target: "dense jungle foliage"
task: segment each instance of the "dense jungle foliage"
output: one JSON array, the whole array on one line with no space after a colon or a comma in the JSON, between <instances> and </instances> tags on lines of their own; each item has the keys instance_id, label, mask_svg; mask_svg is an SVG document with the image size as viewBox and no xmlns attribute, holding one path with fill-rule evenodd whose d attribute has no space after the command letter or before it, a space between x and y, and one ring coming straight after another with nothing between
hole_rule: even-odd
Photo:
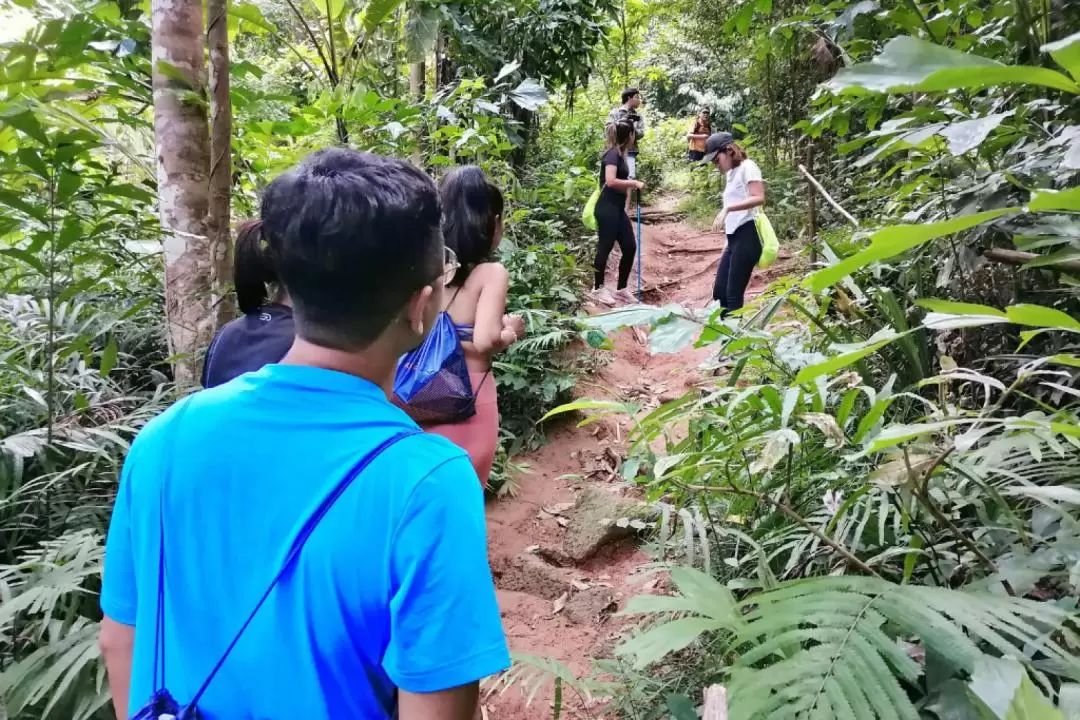
<instances>
[{"instance_id":1,"label":"dense jungle foliage","mask_svg":"<svg viewBox=\"0 0 1080 720\"><path fill-rule=\"evenodd\" d=\"M436 174L458 163L478 163L507 191L511 209L501 258L512 273L511 310L527 315L530 335L497 362L505 440L496 480L512 491L512 455L536 441L536 420L569 397L577 375L598 361L599 334L624 325L649 324L653 351L667 353L693 342L716 348L716 377L655 410L598 401L564 407L634 415L635 432L622 474L663 511L650 547L670 571L678 594L634 599L625 610L644 622L585 679L544 661L527 661L578 694L613 697L611 710L624 718L695 718L702 686L726 684L732 718L1080 718L1077 610L1080 571L1080 4L1074 0L944 1L654 0L257 0L228 4L233 219L251 214L262 185L309 151L335 142L413 158ZM111 717L96 637L103 537L125 448L141 426L176 398L158 218L149 4L122 0L13 0L2 7L5 37L0 68L0 576L0 719L79 719ZM703 105L760 160L769 182L770 213L785 245L807 259L807 274L779 280L738 318L675 307L626 309L585 322L575 317L592 238L580 225L580 209L592 188L604 117L628 84L643 88L650 133L640 172L653 189L677 193L693 218L715 213L720 181L681 162L691 115ZM192 87L187 102L206 103L206 88ZM523 684L547 677L518 670ZM800 164L831 198L812 188Z\"/></svg>"}]
</instances>

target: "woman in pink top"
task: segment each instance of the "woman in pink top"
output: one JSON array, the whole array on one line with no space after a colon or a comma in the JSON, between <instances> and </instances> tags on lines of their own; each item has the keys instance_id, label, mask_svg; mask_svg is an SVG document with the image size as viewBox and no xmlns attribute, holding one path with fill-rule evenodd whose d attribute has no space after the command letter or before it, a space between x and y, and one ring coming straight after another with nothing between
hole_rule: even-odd
<instances>
[{"instance_id":1,"label":"woman in pink top","mask_svg":"<svg viewBox=\"0 0 1080 720\"><path fill-rule=\"evenodd\" d=\"M456 254L460 267L444 294L444 307L457 327L476 397L475 415L464 421L428 426L424 430L442 435L467 451L479 478L486 487L498 445L499 423L496 386L491 367L492 357L517 341L525 332L522 318L505 315L509 278L506 268L492 258L503 236L505 202L501 191L487 180L482 170L474 166L466 166L447 173L439 187L443 210L443 230L445 245Z\"/></svg>"}]
</instances>

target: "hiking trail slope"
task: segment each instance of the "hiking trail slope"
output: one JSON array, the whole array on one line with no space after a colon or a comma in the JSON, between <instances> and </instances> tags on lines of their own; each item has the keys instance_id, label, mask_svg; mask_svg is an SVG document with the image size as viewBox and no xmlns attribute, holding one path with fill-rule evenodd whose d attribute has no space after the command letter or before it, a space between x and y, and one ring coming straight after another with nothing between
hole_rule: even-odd
<instances>
[{"instance_id":1,"label":"hiking trail slope","mask_svg":"<svg viewBox=\"0 0 1080 720\"><path fill-rule=\"evenodd\" d=\"M631 596L663 590L666 579L650 569L652 560L629 542L606 542L601 522L637 499L618 474L630 422L626 417L615 417L581 427L568 422L550 430L547 445L515 460L528 468L518 479L518 495L488 502L487 514L490 558L504 624L512 651L557 660L581 676L589 671L590 658L611 657L623 624L613 616ZM580 398L632 401L654 406L679 397L702 379L698 367L708 358L709 350L689 347L676 354L649 355L645 330L625 329L613 334L609 361L594 374L580 378L575 395ZM714 275L723 244L722 237L674 220L643 226L643 282L649 304L677 303L700 308L710 302ZM482 702L485 720L551 720L551 682L528 705L520 687L483 693ZM563 692L563 718L570 720L609 718L600 702L586 708L568 687ZM756 270L748 295L759 294L769 280ZM648 214L668 219L667 202ZM784 273L783 262L767 271L770 278ZM619 256L616 249L610 262L609 283ZM586 306L591 314L607 309Z\"/></svg>"}]
</instances>

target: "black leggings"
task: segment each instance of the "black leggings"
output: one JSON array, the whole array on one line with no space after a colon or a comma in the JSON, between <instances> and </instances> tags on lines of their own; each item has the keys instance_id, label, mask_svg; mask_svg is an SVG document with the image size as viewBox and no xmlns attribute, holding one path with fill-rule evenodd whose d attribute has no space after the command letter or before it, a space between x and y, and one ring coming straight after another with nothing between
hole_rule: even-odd
<instances>
[{"instance_id":1,"label":"black leggings","mask_svg":"<svg viewBox=\"0 0 1080 720\"><path fill-rule=\"evenodd\" d=\"M722 304L725 315L743 307L745 291L750 281L753 269L761 257L762 249L754 221L750 220L739 226L734 233L727 235L727 245L721 257L713 288L713 300L718 301Z\"/></svg>"},{"instance_id":2,"label":"black leggings","mask_svg":"<svg viewBox=\"0 0 1080 720\"><path fill-rule=\"evenodd\" d=\"M594 267L595 271L594 288L601 288L604 284L606 267L609 256L616 242L618 243L621 253L619 265L617 289L625 289L633 266L636 247L633 228L624 205L602 200L597 203L595 214L598 225L598 235L599 239Z\"/></svg>"}]
</instances>

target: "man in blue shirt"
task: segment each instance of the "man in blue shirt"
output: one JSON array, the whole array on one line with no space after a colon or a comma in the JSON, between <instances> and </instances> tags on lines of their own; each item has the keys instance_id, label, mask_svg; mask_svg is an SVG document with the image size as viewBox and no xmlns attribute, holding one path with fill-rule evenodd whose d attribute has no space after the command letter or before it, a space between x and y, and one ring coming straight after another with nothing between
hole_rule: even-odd
<instances>
[{"instance_id":1,"label":"man in blue shirt","mask_svg":"<svg viewBox=\"0 0 1080 720\"><path fill-rule=\"evenodd\" d=\"M294 307L297 340L283 361L179 402L142 431L127 457L108 537L101 602L104 613L101 640L118 718L125 720L148 703L155 690L166 688L182 706L191 701L278 572L302 528L335 486L380 444L417 426L388 400L398 357L421 342L437 315L444 286L456 269L441 242L439 197L431 179L405 162L342 149L321 151L270 184L262 200L262 232ZM377 456L332 505L228 656L197 705L205 720L344 719L471 720L477 708L478 680L506 669L509 659L487 558L482 490L466 454L439 436L418 434L405 437ZM162 639L156 639L160 606Z\"/></svg>"}]
</instances>

